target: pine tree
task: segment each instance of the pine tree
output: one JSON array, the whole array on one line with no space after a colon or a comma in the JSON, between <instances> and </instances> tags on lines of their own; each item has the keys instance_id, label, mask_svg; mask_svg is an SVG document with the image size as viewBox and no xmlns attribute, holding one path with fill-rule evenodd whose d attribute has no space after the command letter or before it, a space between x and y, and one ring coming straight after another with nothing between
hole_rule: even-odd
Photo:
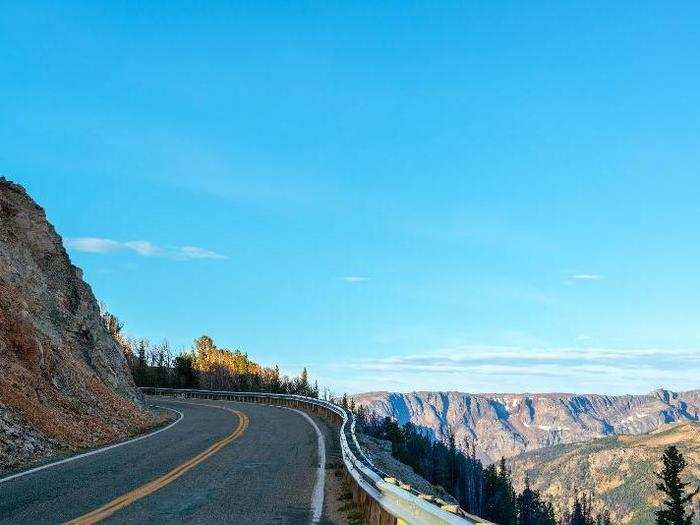
<instances>
[{"instance_id":1,"label":"pine tree","mask_svg":"<svg viewBox=\"0 0 700 525\"><path fill-rule=\"evenodd\" d=\"M485 471L485 502L484 517L501 525L511 525L517 523L517 509L515 493L513 489L509 471L504 458L501 458L498 469L493 465L489 465Z\"/></svg>"},{"instance_id":2,"label":"pine tree","mask_svg":"<svg viewBox=\"0 0 700 525\"><path fill-rule=\"evenodd\" d=\"M195 364L195 358L194 354L185 352L177 356L174 363L174 378L176 388L197 388L197 372Z\"/></svg>"},{"instance_id":3,"label":"pine tree","mask_svg":"<svg viewBox=\"0 0 700 525\"><path fill-rule=\"evenodd\" d=\"M149 346L149 342L145 339L140 339L137 344L138 355L137 366L133 373L135 383L139 386L148 386L147 367L147 354Z\"/></svg>"},{"instance_id":4,"label":"pine tree","mask_svg":"<svg viewBox=\"0 0 700 525\"><path fill-rule=\"evenodd\" d=\"M606 509L602 514L598 514L596 519L597 525L611 525L611 521L610 512Z\"/></svg>"},{"instance_id":5,"label":"pine tree","mask_svg":"<svg viewBox=\"0 0 700 525\"><path fill-rule=\"evenodd\" d=\"M595 525L593 513L592 495L584 493L582 496L582 507L583 517L585 525Z\"/></svg>"},{"instance_id":6,"label":"pine tree","mask_svg":"<svg viewBox=\"0 0 700 525\"><path fill-rule=\"evenodd\" d=\"M540 525L556 525L555 513L553 505L551 501L542 505L540 516Z\"/></svg>"},{"instance_id":7,"label":"pine tree","mask_svg":"<svg viewBox=\"0 0 700 525\"><path fill-rule=\"evenodd\" d=\"M675 446L670 446L665 449L663 456L663 469L661 473L654 473L662 481L656 484L657 489L666 496L663 502L664 508L656 511L656 525L691 525L694 515L693 511L686 512L686 507L699 492L700 488L688 493L685 492L691 483L681 481L681 474L687 465L686 460Z\"/></svg>"},{"instance_id":8,"label":"pine tree","mask_svg":"<svg viewBox=\"0 0 700 525\"><path fill-rule=\"evenodd\" d=\"M511 474L510 470L507 468L505 458L502 456L499 466L499 477L501 481L501 488L502 486L504 508L503 511L503 519L504 523L516 524L517 520L517 516L516 495L512 485Z\"/></svg>"},{"instance_id":9,"label":"pine tree","mask_svg":"<svg viewBox=\"0 0 700 525\"><path fill-rule=\"evenodd\" d=\"M530 488L529 479L525 478L525 488L518 498L517 502L518 508L518 525L535 525L536 523L535 519L534 498L533 492Z\"/></svg>"},{"instance_id":10,"label":"pine tree","mask_svg":"<svg viewBox=\"0 0 700 525\"><path fill-rule=\"evenodd\" d=\"M531 489L529 479L525 478L525 487L523 491L517 498L518 525L556 525L556 522L552 505L543 501L539 492Z\"/></svg>"},{"instance_id":11,"label":"pine tree","mask_svg":"<svg viewBox=\"0 0 700 525\"><path fill-rule=\"evenodd\" d=\"M569 521L569 525L586 525L586 522L584 512L584 505L579 498L579 495L577 494L572 508L571 515Z\"/></svg>"},{"instance_id":12,"label":"pine tree","mask_svg":"<svg viewBox=\"0 0 700 525\"><path fill-rule=\"evenodd\" d=\"M311 394L311 389L308 378L308 370L304 367L297 381L296 393L299 395L308 396Z\"/></svg>"}]
</instances>

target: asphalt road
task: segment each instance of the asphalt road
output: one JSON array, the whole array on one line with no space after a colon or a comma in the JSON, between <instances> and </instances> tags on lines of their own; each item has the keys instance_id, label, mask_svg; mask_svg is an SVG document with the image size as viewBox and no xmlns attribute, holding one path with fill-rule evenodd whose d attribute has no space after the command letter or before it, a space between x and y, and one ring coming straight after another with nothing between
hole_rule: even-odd
<instances>
[{"instance_id":1,"label":"asphalt road","mask_svg":"<svg viewBox=\"0 0 700 525\"><path fill-rule=\"evenodd\" d=\"M170 428L144 439L0 483L0 523L80 523L161 523L165 522L254 524L259 523L312 523L315 518L322 523L332 523L329 501L317 501L325 495L318 487L324 473L319 470L319 436L312 423L300 414L288 409L251 404L197 400L186 400L189 404L158 398L151 403L179 411L184 417ZM328 428L319 419L313 419L327 438Z\"/></svg>"}]
</instances>

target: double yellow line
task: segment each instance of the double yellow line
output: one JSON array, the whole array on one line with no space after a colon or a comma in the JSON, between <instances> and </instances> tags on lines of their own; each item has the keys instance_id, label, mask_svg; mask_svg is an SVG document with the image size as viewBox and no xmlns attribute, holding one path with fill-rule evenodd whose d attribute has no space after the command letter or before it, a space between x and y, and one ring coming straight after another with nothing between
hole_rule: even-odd
<instances>
[{"instance_id":1,"label":"double yellow line","mask_svg":"<svg viewBox=\"0 0 700 525\"><path fill-rule=\"evenodd\" d=\"M86 525L96 523L110 516L116 512L157 491L176 480L185 473L215 454L230 443L243 435L249 424L249 417L240 411L214 405L207 405L196 403L181 403L186 404L218 408L235 414L238 418L238 424L232 433L212 445L204 451L173 469L164 475L121 496L111 501L105 505L89 513L69 521L65 525Z\"/></svg>"}]
</instances>

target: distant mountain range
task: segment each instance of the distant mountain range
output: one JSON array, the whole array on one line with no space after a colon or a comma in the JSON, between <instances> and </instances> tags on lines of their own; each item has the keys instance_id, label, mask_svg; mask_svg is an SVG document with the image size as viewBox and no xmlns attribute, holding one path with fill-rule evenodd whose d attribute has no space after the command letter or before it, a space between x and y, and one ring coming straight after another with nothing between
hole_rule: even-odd
<instances>
[{"instance_id":1,"label":"distant mountain range","mask_svg":"<svg viewBox=\"0 0 700 525\"><path fill-rule=\"evenodd\" d=\"M361 394L352 397L356 405L363 405L380 417L391 416L402 424L409 421L424 429L436 439L445 440L449 433L453 434L458 445L464 449L467 442L476 442L477 453L485 462L496 461L502 456L509 458L524 452L561 444L580 442L622 434L637 435L652 431L666 424L685 421L696 422L700 420L700 390L677 392L661 389L648 394L619 396L564 394L472 394L457 392L425 392L403 393L377 392Z\"/></svg>"},{"instance_id":2,"label":"distant mountain range","mask_svg":"<svg viewBox=\"0 0 700 525\"><path fill-rule=\"evenodd\" d=\"M655 522L653 511L660 505L661 495L655 488L656 479L653 473L661 470L661 457L666 446L675 445L685 456L688 466L682 477L697 487L700 482L700 424L684 422L662 427L648 434L637 436L619 436L597 439L586 443L559 445L521 454L510 460L516 489L522 490L526 476L532 487L542 492L546 498L551 499L559 511L571 504L576 491L593 492L595 502L610 511L613 523L632 523L636 525L651 525ZM700 505L700 495L695 499L695 506Z\"/></svg>"}]
</instances>

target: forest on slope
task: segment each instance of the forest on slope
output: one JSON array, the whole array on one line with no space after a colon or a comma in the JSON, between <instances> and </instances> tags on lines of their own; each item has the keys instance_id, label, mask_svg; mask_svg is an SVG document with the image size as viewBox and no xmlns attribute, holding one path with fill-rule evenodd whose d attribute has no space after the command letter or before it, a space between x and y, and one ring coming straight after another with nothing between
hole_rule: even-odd
<instances>
[{"instance_id":1,"label":"forest on slope","mask_svg":"<svg viewBox=\"0 0 700 525\"><path fill-rule=\"evenodd\" d=\"M655 487L656 477L653 473L661 470L660 460L665 448L671 445L675 445L688 461L686 479L694 486L700 486L700 423L683 422L665 426L650 433L637 436L617 436L593 440L583 443L560 445L529 452L516 456L508 462L514 473L515 487L523 487L526 481L554 503L555 509L560 510L570 505L577 490L584 490L595 494L595 499L610 511L614 522L647 525L655 522L654 511L661 503L662 496ZM700 504L700 495L694 500L697 508Z\"/></svg>"}]
</instances>

